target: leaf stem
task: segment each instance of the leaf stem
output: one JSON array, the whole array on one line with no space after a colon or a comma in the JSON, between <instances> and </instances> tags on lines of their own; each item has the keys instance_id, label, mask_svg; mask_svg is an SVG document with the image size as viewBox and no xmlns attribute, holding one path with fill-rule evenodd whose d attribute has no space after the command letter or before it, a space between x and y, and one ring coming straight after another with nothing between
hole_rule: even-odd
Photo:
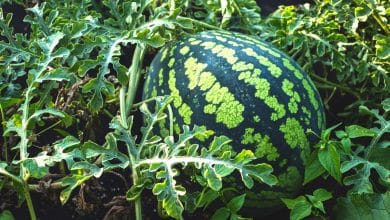
<instances>
[{"instance_id":1,"label":"leaf stem","mask_svg":"<svg viewBox=\"0 0 390 220\"><path fill-rule=\"evenodd\" d=\"M27 205L30 215L31 220L35 220L37 219L34 207L32 201L29 188L28 184L25 181L23 184L23 189L24 195L26 199Z\"/></svg>"},{"instance_id":2,"label":"leaf stem","mask_svg":"<svg viewBox=\"0 0 390 220\"><path fill-rule=\"evenodd\" d=\"M138 220L142 220L142 208L141 199L139 195L135 200L135 219ZM134 166L133 165L132 169L133 185L137 185L138 183L138 172L136 167Z\"/></svg>"},{"instance_id":3,"label":"leaf stem","mask_svg":"<svg viewBox=\"0 0 390 220\"><path fill-rule=\"evenodd\" d=\"M324 86L320 86L318 87L327 88L336 88L340 90L348 93L354 96L358 99L360 100L360 95L356 92L345 86L340 85L336 83L334 83L323 78L315 74L310 74L311 77L321 82L327 84Z\"/></svg>"},{"instance_id":4,"label":"leaf stem","mask_svg":"<svg viewBox=\"0 0 390 220\"><path fill-rule=\"evenodd\" d=\"M2 153L3 151L4 158L7 163L9 162L8 159L8 141L6 136L3 136L3 149ZM0 109L1 121L4 122L6 121L4 111L2 106L0 103ZM3 132L5 129L4 125L2 122Z\"/></svg>"},{"instance_id":5,"label":"leaf stem","mask_svg":"<svg viewBox=\"0 0 390 220\"><path fill-rule=\"evenodd\" d=\"M36 134L38 136L47 131L50 130L55 127L61 123L61 120L58 121L54 123L48 127L47 127Z\"/></svg>"},{"instance_id":6,"label":"leaf stem","mask_svg":"<svg viewBox=\"0 0 390 220\"><path fill-rule=\"evenodd\" d=\"M146 49L145 45L141 44L137 44L137 45L135 49L132 61L132 64L129 70L128 77L129 75L129 81L126 99L125 105L126 111L125 113L127 117L128 116L130 111L132 108L136 93L140 76L141 74L141 69L146 50Z\"/></svg>"},{"instance_id":7,"label":"leaf stem","mask_svg":"<svg viewBox=\"0 0 390 220\"><path fill-rule=\"evenodd\" d=\"M121 87L119 96L120 104L120 113L121 123L124 128L128 129L129 127L127 123L127 119L133 106L134 101L137 90L139 79L140 78L142 65L146 49L145 45L141 44L137 44L133 55L131 68L130 66L127 74L129 78L128 87L124 86ZM135 155L134 156L128 145L128 152L130 160L130 166L132 166L132 171L133 185L137 185L139 181L139 174L137 169L135 166L135 161L138 157L138 155ZM134 200L135 206L135 220L142 220L142 206L140 196Z\"/></svg>"},{"instance_id":8,"label":"leaf stem","mask_svg":"<svg viewBox=\"0 0 390 220\"><path fill-rule=\"evenodd\" d=\"M14 175L10 173L5 170L0 169L0 174L4 175L4 176L8 177L14 181L20 184L23 184L23 182L19 177Z\"/></svg>"},{"instance_id":9,"label":"leaf stem","mask_svg":"<svg viewBox=\"0 0 390 220\"><path fill-rule=\"evenodd\" d=\"M366 159L369 160L370 156L371 156L372 152L373 149L380 139L390 128L390 124L389 122L386 126L381 129L377 136L373 139L368 147Z\"/></svg>"}]
</instances>

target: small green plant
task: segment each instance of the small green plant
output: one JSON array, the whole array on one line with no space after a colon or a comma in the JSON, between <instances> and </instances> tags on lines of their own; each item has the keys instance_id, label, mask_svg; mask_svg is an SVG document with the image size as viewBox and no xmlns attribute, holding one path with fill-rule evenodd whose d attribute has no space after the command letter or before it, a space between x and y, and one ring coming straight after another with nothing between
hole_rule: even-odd
<instances>
[{"instance_id":1,"label":"small green plant","mask_svg":"<svg viewBox=\"0 0 390 220\"><path fill-rule=\"evenodd\" d=\"M226 207L221 208L216 211L211 218L213 220L217 220L236 219L252 219L250 218L245 218L239 215L238 212L242 207L244 203L245 199L245 194L238 196L231 199L226 205Z\"/></svg>"},{"instance_id":2,"label":"small green plant","mask_svg":"<svg viewBox=\"0 0 390 220\"><path fill-rule=\"evenodd\" d=\"M324 207L323 202L328 200L332 198L332 194L329 192L325 190L320 188L320 189L315 190L312 195L310 195L300 196L294 199L292 199L282 198L282 200L291 211L290 214L290 219L293 220L299 220L309 216L312 215L320 217L323 217L324 214L326 214Z\"/></svg>"}]
</instances>

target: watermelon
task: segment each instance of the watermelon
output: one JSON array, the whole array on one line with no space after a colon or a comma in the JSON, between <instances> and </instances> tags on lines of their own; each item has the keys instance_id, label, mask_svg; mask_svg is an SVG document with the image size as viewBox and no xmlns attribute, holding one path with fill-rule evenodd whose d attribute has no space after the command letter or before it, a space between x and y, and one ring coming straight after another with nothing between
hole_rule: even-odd
<instances>
[{"instance_id":1,"label":"watermelon","mask_svg":"<svg viewBox=\"0 0 390 220\"><path fill-rule=\"evenodd\" d=\"M144 99L162 95L169 95L173 97L174 128L178 134L183 125L194 125L205 126L217 135L224 135L232 139L231 148L237 152L245 148L253 151L258 160L272 165L279 182L276 187L266 187L262 184L254 190L247 192L246 206L263 207L272 207L280 203L280 197L290 197L296 193L302 184L304 164L308 161L312 146L318 141L316 136L305 131L310 130L319 135L325 126L325 119L323 106L320 96L313 83L305 72L288 56L270 44L253 37L234 32L214 31L206 31L194 35L188 36L161 49L154 58L150 66L144 88ZM167 134L167 125L162 122L159 131L163 136Z\"/></svg>"}]
</instances>

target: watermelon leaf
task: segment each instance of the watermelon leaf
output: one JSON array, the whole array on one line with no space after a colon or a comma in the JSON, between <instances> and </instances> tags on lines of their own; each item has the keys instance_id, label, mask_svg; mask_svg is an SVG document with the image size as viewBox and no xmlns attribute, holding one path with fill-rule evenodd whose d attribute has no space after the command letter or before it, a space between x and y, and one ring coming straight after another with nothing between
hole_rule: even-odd
<instances>
[{"instance_id":1,"label":"watermelon leaf","mask_svg":"<svg viewBox=\"0 0 390 220\"><path fill-rule=\"evenodd\" d=\"M390 219L390 193L387 192L383 194L350 194L346 197L341 197L337 199L337 204L334 206L335 216L337 220L341 219L346 220L358 219L361 220Z\"/></svg>"}]
</instances>

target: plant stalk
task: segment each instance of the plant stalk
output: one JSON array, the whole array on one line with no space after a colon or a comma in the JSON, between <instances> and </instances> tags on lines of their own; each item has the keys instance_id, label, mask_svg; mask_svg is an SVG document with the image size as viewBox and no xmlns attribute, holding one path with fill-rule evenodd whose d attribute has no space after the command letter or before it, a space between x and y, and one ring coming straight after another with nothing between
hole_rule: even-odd
<instances>
[{"instance_id":1,"label":"plant stalk","mask_svg":"<svg viewBox=\"0 0 390 220\"><path fill-rule=\"evenodd\" d=\"M28 184L25 182L24 181L23 188L24 194L27 204L27 205L30 215L31 220L35 220L37 219L34 207L32 201L29 188Z\"/></svg>"},{"instance_id":2,"label":"plant stalk","mask_svg":"<svg viewBox=\"0 0 390 220\"><path fill-rule=\"evenodd\" d=\"M32 82L29 86L26 92L26 98L22 108L23 115L22 118L22 127L20 137L21 138L20 143L20 158L21 162L20 167L21 168L20 175L23 182L22 187L23 185L23 190L30 216L31 220L37 220L36 215L34 207L32 201L29 189L28 183L27 183L29 176L25 167L23 163L26 158L27 160L28 154L27 150L28 144L28 136L27 132L29 119L29 109L30 95L33 89L33 86L34 82Z\"/></svg>"},{"instance_id":3,"label":"plant stalk","mask_svg":"<svg viewBox=\"0 0 390 220\"><path fill-rule=\"evenodd\" d=\"M135 219L138 220L142 220L142 209L141 198L139 195L135 200ZM138 175L137 168L133 167L132 169L133 185L136 185L138 182Z\"/></svg>"},{"instance_id":4,"label":"plant stalk","mask_svg":"<svg viewBox=\"0 0 390 220\"><path fill-rule=\"evenodd\" d=\"M129 80L128 84L127 91L124 85L120 90L119 96L120 104L120 113L121 123L123 127L127 129L129 127L127 123L127 118L129 115L133 105L137 90L139 80L141 73L142 65L146 50L145 45L141 44L137 44L133 55L131 67L129 69L128 74ZM139 155L133 155L128 145L128 152L132 168L132 172L133 184L134 185L138 184L139 180L139 174L136 167L134 167L134 162ZM141 198L139 197L134 200L135 206L135 220L142 220L142 209Z\"/></svg>"},{"instance_id":5,"label":"plant stalk","mask_svg":"<svg viewBox=\"0 0 390 220\"><path fill-rule=\"evenodd\" d=\"M347 87L343 86L340 85L329 81L315 74L310 74L310 78L311 77L321 82L326 84L327 86L331 86L328 88L334 88L334 87L344 92L348 93L352 95L358 99L360 100L360 95L356 92Z\"/></svg>"},{"instance_id":6,"label":"plant stalk","mask_svg":"<svg viewBox=\"0 0 390 220\"><path fill-rule=\"evenodd\" d=\"M133 105L136 93L138 86L139 79L141 74L142 65L146 50L146 46L142 44L138 44L135 49L132 61L132 64L129 70L129 75L128 73L129 78L129 82L128 87L125 106L126 112L125 111L127 117L128 116Z\"/></svg>"}]
</instances>

